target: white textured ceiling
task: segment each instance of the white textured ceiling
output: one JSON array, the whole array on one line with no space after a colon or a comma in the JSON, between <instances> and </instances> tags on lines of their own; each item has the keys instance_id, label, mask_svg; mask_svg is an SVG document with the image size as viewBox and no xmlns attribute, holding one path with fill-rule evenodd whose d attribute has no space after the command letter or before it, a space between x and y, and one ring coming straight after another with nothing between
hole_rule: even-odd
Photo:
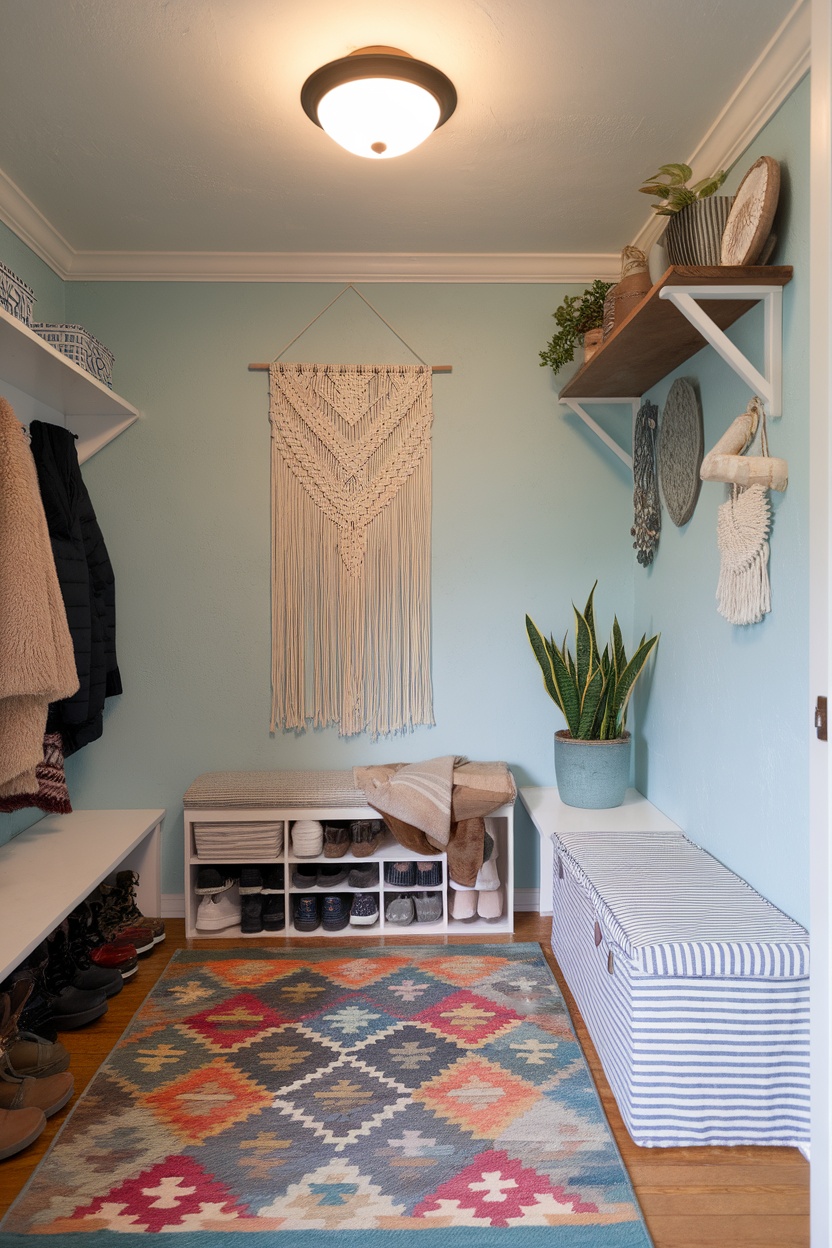
<instances>
[{"instance_id":1,"label":"white textured ceiling","mask_svg":"<svg viewBox=\"0 0 832 1248\"><path fill-rule=\"evenodd\" d=\"M650 204L635 188L659 163L688 158L792 7L793 0L408 0L305 0L0 0L0 168L74 250L137 252L617 252L644 224ZM370 162L342 151L304 116L298 98L303 80L318 66L367 44L395 45L440 67L456 84L459 100L455 115L419 149L394 161Z\"/></svg>"}]
</instances>

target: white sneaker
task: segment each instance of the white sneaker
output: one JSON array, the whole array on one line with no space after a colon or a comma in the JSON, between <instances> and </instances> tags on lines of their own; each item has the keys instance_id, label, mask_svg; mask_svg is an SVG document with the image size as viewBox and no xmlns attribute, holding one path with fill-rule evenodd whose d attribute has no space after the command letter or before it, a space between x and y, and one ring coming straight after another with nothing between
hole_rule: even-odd
<instances>
[{"instance_id":1,"label":"white sneaker","mask_svg":"<svg viewBox=\"0 0 832 1248\"><path fill-rule=\"evenodd\" d=\"M238 891L236 887L220 893L205 896L199 905L196 921L196 928L200 930L219 930L232 926L239 926L241 921L241 908Z\"/></svg>"}]
</instances>

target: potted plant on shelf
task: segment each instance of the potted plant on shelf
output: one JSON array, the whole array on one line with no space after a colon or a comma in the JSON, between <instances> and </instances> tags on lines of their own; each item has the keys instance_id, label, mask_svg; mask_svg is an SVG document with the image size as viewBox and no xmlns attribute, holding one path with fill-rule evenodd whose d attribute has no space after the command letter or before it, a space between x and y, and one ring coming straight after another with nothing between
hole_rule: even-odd
<instances>
[{"instance_id":1,"label":"potted plant on shelf","mask_svg":"<svg viewBox=\"0 0 832 1248\"><path fill-rule=\"evenodd\" d=\"M642 638L631 658L627 658L620 627L615 616L610 640L601 652L597 642L593 601L597 580L581 613L573 606L575 622L575 656L568 649L566 636L560 648L551 636L547 641L527 614L526 628L531 646L542 672L545 689L566 718L567 729L555 732L555 769L560 799L569 806L602 809L622 805L629 784L631 735L626 731L627 708L632 691L660 637Z\"/></svg>"},{"instance_id":2,"label":"potted plant on shelf","mask_svg":"<svg viewBox=\"0 0 832 1248\"><path fill-rule=\"evenodd\" d=\"M566 296L553 315L558 328L545 350L540 352L541 366L550 366L556 374L573 359L580 338L583 342L585 359L589 358L600 345L602 334L605 296L613 284L597 279L579 296Z\"/></svg>"},{"instance_id":3,"label":"potted plant on shelf","mask_svg":"<svg viewBox=\"0 0 832 1248\"><path fill-rule=\"evenodd\" d=\"M670 217L663 239L669 263L695 265L719 265L721 261L721 241L732 203L731 196L716 196L716 192L723 184L727 175L724 170L688 186L692 175L691 167L681 162L661 166L658 172L643 183L639 191L657 198L659 202L653 206L656 215Z\"/></svg>"}]
</instances>

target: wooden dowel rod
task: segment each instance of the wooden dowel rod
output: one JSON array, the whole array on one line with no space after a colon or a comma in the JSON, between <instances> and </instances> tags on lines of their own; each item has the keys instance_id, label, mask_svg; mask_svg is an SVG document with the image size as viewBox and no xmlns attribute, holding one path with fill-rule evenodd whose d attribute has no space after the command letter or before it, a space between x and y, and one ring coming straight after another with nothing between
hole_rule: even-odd
<instances>
[{"instance_id":1,"label":"wooden dowel rod","mask_svg":"<svg viewBox=\"0 0 832 1248\"><path fill-rule=\"evenodd\" d=\"M270 363L264 363L259 362L255 363L249 363L248 367L249 371L269 371L270 367ZM452 365L447 364L432 366L431 373L452 373Z\"/></svg>"}]
</instances>

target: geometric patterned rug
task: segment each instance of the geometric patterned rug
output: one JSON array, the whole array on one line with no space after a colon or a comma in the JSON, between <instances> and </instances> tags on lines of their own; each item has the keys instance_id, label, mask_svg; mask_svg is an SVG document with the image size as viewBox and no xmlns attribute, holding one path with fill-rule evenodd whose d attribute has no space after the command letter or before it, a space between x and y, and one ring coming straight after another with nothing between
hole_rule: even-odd
<instances>
[{"instance_id":1,"label":"geometric patterned rug","mask_svg":"<svg viewBox=\"0 0 832 1248\"><path fill-rule=\"evenodd\" d=\"M27 1186L0 1225L2 1248L87 1248L174 1245L178 1248L322 1248L398 1248L649 1248L650 1240L554 978L537 944L360 949L179 951L74 1110Z\"/></svg>"}]
</instances>

